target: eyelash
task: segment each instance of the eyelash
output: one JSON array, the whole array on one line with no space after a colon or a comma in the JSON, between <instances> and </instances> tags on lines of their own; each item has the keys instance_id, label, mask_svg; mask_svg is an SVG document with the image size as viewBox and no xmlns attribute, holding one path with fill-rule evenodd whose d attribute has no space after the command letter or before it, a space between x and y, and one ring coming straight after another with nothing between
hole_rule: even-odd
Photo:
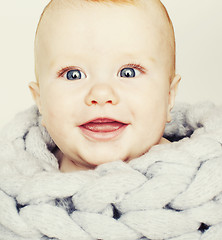
<instances>
[{"instance_id":1,"label":"eyelash","mask_svg":"<svg viewBox=\"0 0 222 240\"><path fill-rule=\"evenodd\" d=\"M63 68L57 72L57 75L59 78L65 76L63 75L69 71L73 70L77 70L82 71L77 67L71 66L73 67L69 66L71 67L67 67Z\"/></svg>"},{"instance_id":2,"label":"eyelash","mask_svg":"<svg viewBox=\"0 0 222 240\"><path fill-rule=\"evenodd\" d=\"M143 74L144 74L148 71L146 69L139 64L129 63L131 64L127 64L123 66L119 72L125 68L134 68L138 70Z\"/></svg>"},{"instance_id":3,"label":"eyelash","mask_svg":"<svg viewBox=\"0 0 222 240\"><path fill-rule=\"evenodd\" d=\"M126 68L134 68L138 70L143 74L144 74L148 71L146 69L139 64L129 63L131 64L127 64L122 67L119 72L123 69ZM64 76L65 73L72 70L81 70L77 67L71 66L63 68L57 72L57 75L59 78Z\"/></svg>"}]
</instances>

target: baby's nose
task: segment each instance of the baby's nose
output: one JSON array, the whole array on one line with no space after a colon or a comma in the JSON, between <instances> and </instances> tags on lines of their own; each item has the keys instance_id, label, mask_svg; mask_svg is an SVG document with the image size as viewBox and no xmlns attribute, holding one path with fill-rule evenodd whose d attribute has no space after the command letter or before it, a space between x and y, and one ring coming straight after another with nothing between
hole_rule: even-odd
<instances>
[{"instance_id":1,"label":"baby's nose","mask_svg":"<svg viewBox=\"0 0 222 240\"><path fill-rule=\"evenodd\" d=\"M119 98L117 94L113 88L109 84L101 83L100 84L96 84L92 87L91 88L87 95L85 99L85 102L88 106L95 105L97 104L102 106L108 103L114 105L118 104L119 100Z\"/></svg>"}]
</instances>

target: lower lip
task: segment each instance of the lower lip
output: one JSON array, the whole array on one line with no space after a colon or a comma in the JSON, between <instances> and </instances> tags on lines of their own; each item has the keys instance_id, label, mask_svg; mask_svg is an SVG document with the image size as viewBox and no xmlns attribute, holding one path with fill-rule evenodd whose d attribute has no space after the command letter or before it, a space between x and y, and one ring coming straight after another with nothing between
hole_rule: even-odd
<instances>
[{"instance_id":1,"label":"lower lip","mask_svg":"<svg viewBox=\"0 0 222 240\"><path fill-rule=\"evenodd\" d=\"M125 130L128 125L123 125L118 129L113 131L107 132L95 132L87 129L81 126L79 127L83 134L90 139L98 141L109 141L114 140L119 137L124 130Z\"/></svg>"}]
</instances>

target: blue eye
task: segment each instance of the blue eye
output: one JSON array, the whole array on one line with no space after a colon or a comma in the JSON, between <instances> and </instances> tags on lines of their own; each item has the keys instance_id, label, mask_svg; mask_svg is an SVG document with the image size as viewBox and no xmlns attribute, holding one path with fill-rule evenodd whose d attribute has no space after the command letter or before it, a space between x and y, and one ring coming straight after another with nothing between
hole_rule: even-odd
<instances>
[{"instance_id":1,"label":"blue eye","mask_svg":"<svg viewBox=\"0 0 222 240\"><path fill-rule=\"evenodd\" d=\"M66 73L66 78L69 80L78 80L86 77L84 73L79 70L75 69L76 70L71 70Z\"/></svg>"},{"instance_id":2,"label":"blue eye","mask_svg":"<svg viewBox=\"0 0 222 240\"><path fill-rule=\"evenodd\" d=\"M120 72L120 77L127 78L133 78L137 76L140 72L136 69L132 68L123 68Z\"/></svg>"}]
</instances>

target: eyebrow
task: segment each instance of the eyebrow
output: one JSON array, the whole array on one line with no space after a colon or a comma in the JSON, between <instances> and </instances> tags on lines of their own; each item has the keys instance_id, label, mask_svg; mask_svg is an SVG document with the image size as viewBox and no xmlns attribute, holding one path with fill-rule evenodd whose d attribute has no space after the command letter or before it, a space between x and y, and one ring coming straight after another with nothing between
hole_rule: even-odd
<instances>
[{"instance_id":1,"label":"eyebrow","mask_svg":"<svg viewBox=\"0 0 222 240\"><path fill-rule=\"evenodd\" d=\"M154 57L150 57L149 60L152 62L156 62L156 59Z\"/></svg>"},{"instance_id":2,"label":"eyebrow","mask_svg":"<svg viewBox=\"0 0 222 240\"><path fill-rule=\"evenodd\" d=\"M73 64L76 65L76 64L80 59L81 58L84 62L84 57L80 57L80 55L78 55L78 53L75 56L74 54L67 56L59 55L53 58L50 63L49 66L51 68L61 67L61 64L64 63L66 63L62 65L67 65L63 68L68 67L68 65L73 66ZM122 55L121 59L124 60L125 60L125 64L136 63L141 62L142 65L142 63L140 59L134 56L139 56L139 54L136 54L127 52L120 55ZM156 62L156 58L151 56L146 59L146 61L148 61L154 63ZM75 62L74 64L74 60L76 60Z\"/></svg>"}]
</instances>

